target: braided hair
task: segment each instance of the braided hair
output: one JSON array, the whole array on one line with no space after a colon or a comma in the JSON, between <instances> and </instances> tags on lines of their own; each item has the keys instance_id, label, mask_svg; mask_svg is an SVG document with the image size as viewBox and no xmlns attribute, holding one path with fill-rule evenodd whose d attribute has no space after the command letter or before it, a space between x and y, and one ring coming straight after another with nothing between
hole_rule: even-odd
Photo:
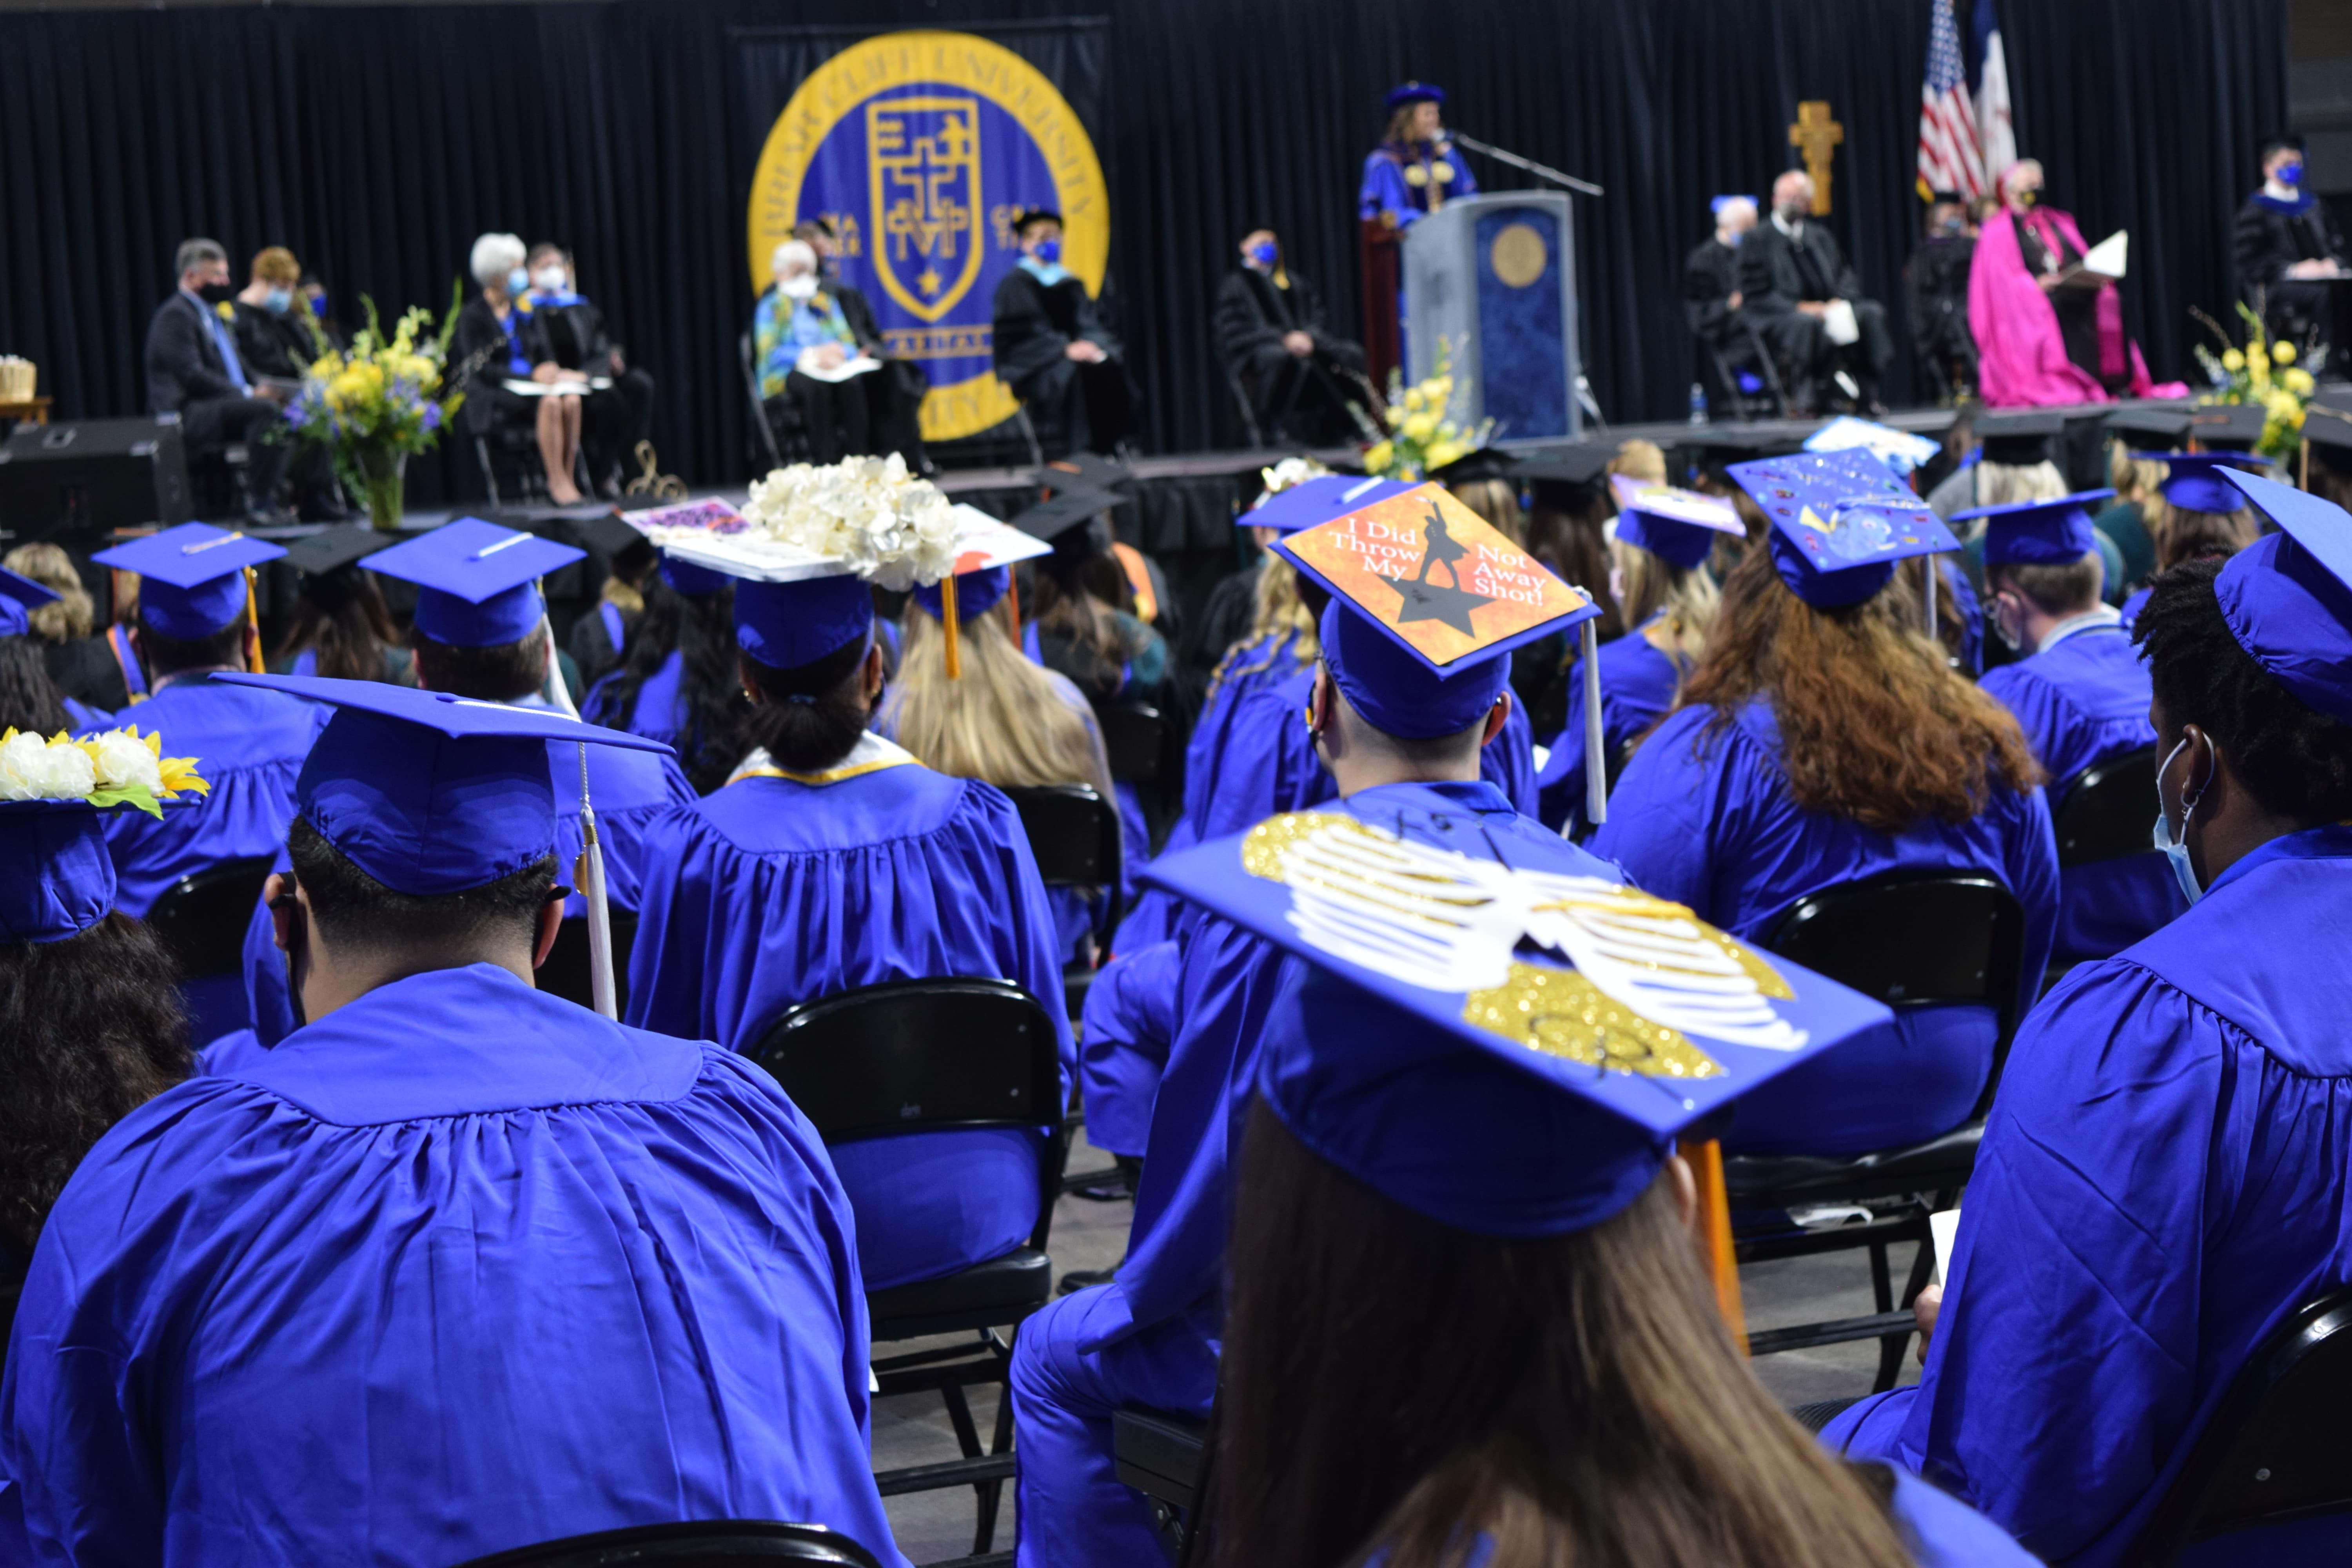
<instances>
[{"instance_id":1,"label":"braided hair","mask_svg":"<svg viewBox=\"0 0 2352 1568\"><path fill-rule=\"evenodd\" d=\"M2232 775L2266 813L2310 825L2352 818L2352 725L2310 710L2265 672L2237 641L2223 620L2214 584L2226 562L2200 557L2175 566L2154 579L2150 596L2135 620L2132 635L2149 668L2154 696L2172 725L2198 724L2229 760Z\"/></svg>"}]
</instances>

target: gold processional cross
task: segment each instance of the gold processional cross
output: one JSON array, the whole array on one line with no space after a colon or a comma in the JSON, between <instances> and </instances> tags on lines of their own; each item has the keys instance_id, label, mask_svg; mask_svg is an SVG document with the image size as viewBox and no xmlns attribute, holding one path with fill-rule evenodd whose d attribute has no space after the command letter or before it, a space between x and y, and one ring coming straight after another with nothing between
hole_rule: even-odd
<instances>
[{"instance_id":1,"label":"gold processional cross","mask_svg":"<svg viewBox=\"0 0 2352 1568\"><path fill-rule=\"evenodd\" d=\"M1797 121L1787 128L1790 146L1799 149L1814 188L1811 211L1813 216L1827 216L1832 210L1832 150L1843 141L1843 126L1832 118L1829 100L1806 100L1800 103Z\"/></svg>"}]
</instances>

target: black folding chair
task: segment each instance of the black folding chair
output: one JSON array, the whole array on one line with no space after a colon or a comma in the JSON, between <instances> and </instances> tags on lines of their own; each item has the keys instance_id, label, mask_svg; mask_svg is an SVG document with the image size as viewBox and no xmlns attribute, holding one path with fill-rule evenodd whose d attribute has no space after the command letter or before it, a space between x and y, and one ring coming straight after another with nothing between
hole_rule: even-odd
<instances>
[{"instance_id":1,"label":"black folding chair","mask_svg":"<svg viewBox=\"0 0 2352 1568\"><path fill-rule=\"evenodd\" d=\"M972 1484L979 1500L974 1555L991 1550L1003 1482L1014 1475L1009 1386L1000 1398L992 1446L983 1452L964 1392L966 1384L1006 1381L1012 1343L1003 1334L1051 1298L1052 1265L1045 1249L1066 1152L1055 1028L1041 1002L1017 985L999 979L931 977L862 987L792 1007L765 1029L747 1056L772 1074L830 1145L919 1132L991 1129L1044 1130L1036 1224L1025 1246L940 1279L868 1293L870 1336L875 1343L970 1331L977 1340L874 1361L880 1394L937 1390L945 1401L964 1458L878 1472L876 1479L885 1496Z\"/></svg>"},{"instance_id":2,"label":"black folding chair","mask_svg":"<svg viewBox=\"0 0 2352 1568\"><path fill-rule=\"evenodd\" d=\"M590 942L585 917L568 917L561 922L556 942L534 976L537 988L585 1007L593 1007ZM625 1011L627 997L627 970L638 921L635 913L615 910L611 912L614 970L616 1010Z\"/></svg>"},{"instance_id":3,"label":"black folding chair","mask_svg":"<svg viewBox=\"0 0 2352 1568\"><path fill-rule=\"evenodd\" d=\"M1257 416L1251 388L1244 377L1228 363L1223 363L1222 368L1236 413L1241 432L1247 449L1261 450L1265 444L1264 432ZM1288 412L1288 405L1297 399L1296 386L1283 407L1273 415L1272 421L1278 428L1281 417Z\"/></svg>"},{"instance_id":4,"label":"black folding chair","mask_svg":"<svg viewBox=\"0 0 2352 1568\"><path fill-rule=\"evenodd\" d=\"M771 469L787 467L786 446L793 450L790 461L809 461L811 447L796 405L789 395L779 400L779 415L772 419L767 400L761 395L752 335L748 331L739 336L739 363L756 441L752 455L755 461L764 453Z\"/></svg>"},{"instance_id":5,"label":"black folding chair","mask_svg":"<svg viewBox=\"0 0 2352 1568\"><path fill-rule=\"evenodd\" d=\"M174 961L183 983L211 976L239 973L243 968L242 942L275 859L270 856L225 860L183 878L166 889L150 908L145 921Z\"/></svg>"},{"instance_id":6,"label":"black folding chair","mask_svg":"<svg viewBox=\"0 0 2352 1568\"><path fill-rule=\"evenodd\" d=\"M762 1521L702 1521L628 1528L574 1536L473 1559L457 1568L600 1568L628 1563L656 1563L667 1568L693 1568L752 1560L797 1562L846 1568L881 1568L875 1556L854 1539L825 1527Z\"/></svg>"},{"instance_id":7,"label":"black folding chair","mask_svg":"<svg viewBox=\"0 0 2352 1568\"><path fill-rule=\"evenodd\" d=\"M1043 881L1047 889L1074 888L1097 896L1093 934L1097 952L1105 952L1124 911L1120 890L1122 831L1117 805L1084 784L1007 789L1019 813ZM1094 972L1091 965L1071 965L1065 968L1065 1003L1069 1018L1077 1020Z\"/></svg>"},{"instance_id":8,"label":"black folding chair","mask_svg":"<svg viewBox=\"0 0 2352 1568\"><path fill-rule=\"evenodd\" d=\"M2352 1432L2343 1418L2352 1394L2352 1288L2339 1286L2301 1308L2278 1328L2248 1362L2148 1522L2129 1561L2153 1568L2170 1563L2194 1542L2352 1510Z\"/></svg>"},{"instance_id":9,"label":"black folding chair","mask_svg":"<svg viewBox=\"0 0 2352 1568\"><path fill-rule=\"evenodd\" d=\"M1094 709L1103 736L1111 778L1144 786L1156 784L1161 774L1167 728L1158 709L1141 702L1103 702Z\"/></svg>"},{"instance_id":10,"label":"black folding chair","mask_svg":"<svg viewBox=\"0 0 2352 1568\"><path fill-rule=\"evenodd\" d=\"M1969 1004L1991 1007L1999 1018L1993 1064L1978 1103L1962 1124L1917 1143L1849 1156L1737 1156L1726 1160L1726 1184L1734 1212L1782 1211L1800 1205L1852 1205L1874 1208L1870 1222L1791 1235L1782 1228L1735 1236L1737 1258L1743 1263L1868 1247L1877 1312L1870 1316L1756 1331L1749 1336L1750 1356L1874 1338L1883 1345L1876 1391L1891 1388L1914 1325L1909 1307L1930 1276L1934 1257L1927 1215L1948 1205L1969 1176L2016 1021L2016 997L2025 937L2023 910L2011 891L1987 874L1947 871L1899 871L1819 890L1796 903L1778 922L1764 947L1900 1011ZM1892 1289L1887 1247L1905 1239L1919 1243L1911 1276L1898 1304Z\"/></svg>"},{"instance_id":11,"label":"black folding chair","mask_svg":"<svg viewBox=\"0 0 2352 1568\"><path fill-rule=\"evenodd\" d=\"M1201 1527L1213 1479L1213 1458L1219 1410L1213 1404L1207 1421L1139 1406L1129 1406L1113 1413L1114 1467L1118 1479L1144 1494L1178 1568L1188 1568L1203 1558L1206 1531Z\"/></svg>"},{"instance_id":12,"label":"black folding chair","mask_svg":"<svg viewBox=\"0 0 2352 1568\"><path fill-rule=\"evenodd\" d=\"M2147 805L2154 796L2157 755L2152 746L2126 752L2083 769L2051 791L2057 803L2053 814L2060 868L2150 852Z\"/></svg>"}]
</instances>

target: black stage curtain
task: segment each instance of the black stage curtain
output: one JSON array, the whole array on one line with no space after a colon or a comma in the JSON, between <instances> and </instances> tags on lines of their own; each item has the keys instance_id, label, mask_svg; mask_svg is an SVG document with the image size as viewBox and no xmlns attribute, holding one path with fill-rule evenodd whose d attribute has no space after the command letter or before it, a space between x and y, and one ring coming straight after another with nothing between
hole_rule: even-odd
<instances>
[{"instance_id":1,"label":"black stage curtain","mask_svg":"<svg viewBox=\"0 0 2352 1568\"><path fill-rule=\"evenodd\" d=\"M1900 315L1899 268L1918 227L1912 178L1928 0L1562 0L1548 5L1403 0L713 0L596 4L0 12L0 348L36 359L61 418L136 412L145 405L141 344L180 237L208 233L243 261L264 244L285 243L328 280L346 322L364 291L386 307L445 304L476 232L495 227L573 245L583 286L661 386L655 436L667 468L707 484L748 473L747 414L734 349L750 312L741 208L761 133L732 123L727 35L740 26L971 27L1108 12L1108 77L1098 147L1113 193L1113 276L1157 450L1231 444L1234 424L1208 349L1209 303L1241 232L1272 224L1345 326L1357 319L1352 197L1386 87L1411 75L1444 83L1463 129L1606 185L1606 198L1580 201L1579 260L1587 368L1605 412L1617 420L1674 416L1685 407L1695 363L1675 293L1681 254L1706 233L1711 193L1768 190L1800 99L1826 98L1843 126L1831 219L1870 289ZM2192 303L2227 319L2229 220L2254 180L2254 140L2284 121L2285 0L2011 0L2001 6L2021 149L2048 164L2050 194L2095 237L2126 226L2135 237L2126 316L2160 379L2186 369ZM473 470L448 454L411 479L418 505ZM1507 170L1479 164L1489 189L1516 184Z\"/></svg>"}]
</instances>

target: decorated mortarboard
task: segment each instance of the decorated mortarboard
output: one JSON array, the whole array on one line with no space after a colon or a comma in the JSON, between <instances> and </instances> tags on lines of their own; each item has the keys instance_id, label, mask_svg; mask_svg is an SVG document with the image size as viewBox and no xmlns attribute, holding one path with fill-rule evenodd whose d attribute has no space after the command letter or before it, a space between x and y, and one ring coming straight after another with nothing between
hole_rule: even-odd
<instances>
[{"instance_id":1,"label":"decorated mortarboard","mask_svg":"<svg viewBox=\"0 0 2352 1568\"><path fill-rule=\"evenodd\" d=\"M2113 497L2113 489L2096 489L2058 498L1979 508L1955 513L1950 521L1957 522L1981 517L1987 520L1983 559L1987 565L2012 563L2022 564L2073 564L2098 549L2091 507Z\"/></svg>"},{"instance_id":2,"label":"decorated mortarboard","mask_svg":"<svg viewBox=\"0 0 2352 1568\"><path fill-rule=\"evenodd\" d=\"M362 523L345 523L330 527L289 544L284 559L306 577L318 577L352 565L394 544L384 533Z\"/></svg>"},{"instance_id":3,"label":"decorated mortarboard","mask_svg":"<svg viewBox=\"0 0 2352 1568\"><path fill-rule=\"evenodd\" d=\"M1337 810L1278 815L1249 831L1156 858L1140 876L1307 961L1305 982L1278 999L1266 1030L1258 1086L1276 1113L1311 1149L1421 1214L1482 1235L1545 1236L1592 1225L1626 1205L1654 1181L1674 1135L1796 1065L1892 1016L1880 1004L1700 923L1688 910L1588 872L1596 864L1556 840L1508 826L1490 832L1436 820L1383 825Z\"/></svg>"},{"instance_id":4,"label":"decorated mortarboard","mask_svg":"<svg viewBox=\"0 0 2352 1568\"><path fill-rule=\"evenodd\" d=\"M1048 463L1034 471L1034 479L1050 494L1075 488L1109 489L1134 477L1127 465L1092 451L1082 450Z\"/></svg>"},{"instance_id":5,"label":"decorated mortarboard","mask_svg":"<svg viewBox=\"0 0 2352 1568\"><path fill-rule=\"evenodd\" d=\"M2185 440L2191 426L2191 410L2180 404L2147 403L2118 408L2106 416L2105 427L2113 434L2129 437L2134 446L2174 447Z\"/></svg>"},{"instance_id":6,"label":"decorated mortarboard","mask_svg":"<svg viewBox=\"0 0 2352 1568\"><path fill-rule=\"evenodd\" d=\"M1328 476L1333 471L1311 456L1299 455L1284 458L1260 469L1261 492L1253 501L1249 510L1254 510L1273 497L1313 479Z\"/></svg>"},{"instance_id":7,"label":"decorated mortarboard","mask_svg":"<svg viewBox=\"0 0 2352 1568\"><path fill-rule=\"evenodd\" d=\"M2065 420L2060 414L2037 410L1984 413L1975 420L1975 431L1980 442L1983 461L2007 466L2030 466L2052 460L2051 440L2063 430Z\"/></svg>"},{"instance_id":8,"label":"decorated mortarboard","mask_svg":"<svg viewBox=\"0 0 2352 1568\"><path fill-rule=\"evenodd\" d=\"M7 730L0 735L0 944L49 942L63 940L94 925L114 908L118 881L103 829L108 811L139 808L161 817L163 803L209 793L209 784L195 773L195 759L163 757L159 734L140 735L135 726L75 739Z\"/></svg>"},{"instance_id":9,"label":"decorated mortarboard","mask_svg":"<svg viewBox=\"0 0 2352 1568\"><path fill-rule=\"evenodd\" d=\"M1391 89L1384 99L1384 108L1391 113L1408 104L1423 101L1433 101L1442 106L1446 102L1446 96L1443 89L1435 85L1411 79Z\"/></svg>"},{"instance_id":10,"label":"decorated mortarboard","mask_svg":"<svg viewBox=\"0 0 2352 1568\"><path fill-rule=\"evenodd\" d=\"M13 572L0 568L0 637L22 636L29 630L29 612L39 605L56 601L60 596L44 584Z\"/></svg>"},{"instance_id":11,"label":"decorated mortarboard","mask_svg":"<svg viewBox=\"0 0 2352 1568\"><path fill-rule=\"evenodd\" d=\"M593 554L597 554L611 562L648 547L647 542L640 530L617 513L601 512L570 522L574 538ZM639 510L651 510L653 507L640 505Z\"/></svg>"},{"instance_id":12,"label":"decorated mortarboard","mask_svg":"<svg viewBox=\"0 0 2352 1568\"><path fill-rule=\"evenodd\" d=\"M1351 706L1373 727L1402 739L1432 738L1461 731L1488 709L1507 680L1509 650L1600 615L1589 597L1559 579L1438 484L1423 482L1276 542L1273 549L1332 596L1320 622L1325 668Z\"/></svg>"},{"instance_id":13,"label":"decorated mortarboard","mask_svg":"<svg viewBox=\"0 0 2352 1568\"><path fill-rule=\"evenodd\" d=\"M2200 405L2190 410L2189 434L2204 451L2248 453L2260 442L2268 420L2268 409L2261 404L2223 404Z\"/></svg>"},{"instance_id":14,"label":"decorated mortarboard","mask_svg":"<svg viewBox=\"0 0 2352 1568\"><path fill-rule=\"evenodd\" d=\"M2261 458L2235 451L2188 453L2134 453L2137 456L2167 463L2168 471L2160 487L2166 501L2176 509L2219 513L2235 512L2244 505L2242 497L2223 476L2237 470L2260 470L2266 466Z\"/></svg>"},{"instance_id":15,"label":"decorated mortarboard","mask_svg":"<svg viewBox=\"0 0 2352 1568\"><path fill-rule=\"evenodd\" d=\"M2227 629L2248 655L2305 707L2352 724L2352 514L2322 498L2266 478L2226 468L2216 479L2236 491L2280 529L2231 556L2215 579L2215 593Z\"/></svg>"},{"instance_id":16,"label":"decorated mortarboard","mask_svg":"<svg viewBox=\"0 0 2352 1568\"><path fill-rule=\"evenodd\" d=\"M537 583L545 574L586 557L582 549L473 518L461 518L370 557L369 570L414 584L420 589L415 617L415 629L427 639L453 647L485 647L519 642L538 629L547 611Z\"/></svg>"},{"instance_id":17,"label":"decorated mortarboard","mask_svg":"<svg viewBox=\"0 0 2352 1568\"><path fill-rule=\"evenodd\" d=\"M1801 599L1818 608L1834 608L1863 602L1890 581L1895 563L1910 556L1956 550L1959 544L1932 510L1874 458L1857 450L1828 454L1801 454L1732 465L1727 473L1754 500L1772 526L1768 545L1780 577Z\"/></svg>"},{"instance_id":18,"label":"decorated mortarboard","mask_svg":"<svg viewBox=\"0 0 2352 1568\"><path fill-rule=\"evenodd\" d=\"M1938 443L1918 435L1848 416L1840 416L1812 433L1802 443L1803 450L1824 452L1864 449L1887 465L1897 476L1906 476L1933 458L1942 449Z\"/></svg>"},{"instance_id":19,"label":"decorated mortarboard","mask_svg":"<svg viewBox=\"0 0 2352 1568\"><path fill-rule=\"evenodd\" d=\"M250 595L245 570L286 554L278 545L200 522L189 522L93 554L93 563L140 575L140 616L142 622L163 637L192 642L215 636L249 613Z\"/></svg>"},{"instance_id":20,"label":"decorated mortarboard","mask_svg":"<svg viewBox=\"0 0 2352 1568\"><path fill-rule=\"evenodd\" d=\"M1391 496L1403 493L1413 487L1398 481L1349 475L1325 475L1310 479L1271 495L1255 507L1236 516L1236 525L1269 528L1286 535L1319 525Z\"/></svg>"},{"instance_id":21,"label":"decorated mortarboard","mask_svg":"<svg viewBox=\"0 0 2352 1568\"><path fill-rule=\"evenodd\" d=\"M1512 480L1519 476L1519 460L1512 454L1494 447L1481 447L1429 471L1428 478L1449 485L1478 482L1492 479Z\"/></svg>"},{"instance_id":22,"label":"decorated mortarboard","mask_svg":"<svg viewBox=\"0 0 2352 1568\"><path fill-rule=\"evenodd\" d=\"M1013 568L1017 562L1049 553L1049 545L1008 525L998 524L990 531L973 533L961 542L951 574L934 584L917 584L911 592L915 602L935 619L944 620L947 595L955 595L957 619L967 622L989 610L1014 591Z\"/></svg>"},{"instance_id":23,"label":"decorated mortarboard","mask_svg":"<svg viewBox=\"0 0 2352 1568\"><path fill-rule=\"evenodd\" d=\"M1737 510L1728 501L1695 491L1617 475L1610 482L1620 510L1612 523L1615 540L1650 552L1675 566L1687 570L1703 563L1721 536L1745 540L1745 526Z\"/></svg>"}]
</instances>

